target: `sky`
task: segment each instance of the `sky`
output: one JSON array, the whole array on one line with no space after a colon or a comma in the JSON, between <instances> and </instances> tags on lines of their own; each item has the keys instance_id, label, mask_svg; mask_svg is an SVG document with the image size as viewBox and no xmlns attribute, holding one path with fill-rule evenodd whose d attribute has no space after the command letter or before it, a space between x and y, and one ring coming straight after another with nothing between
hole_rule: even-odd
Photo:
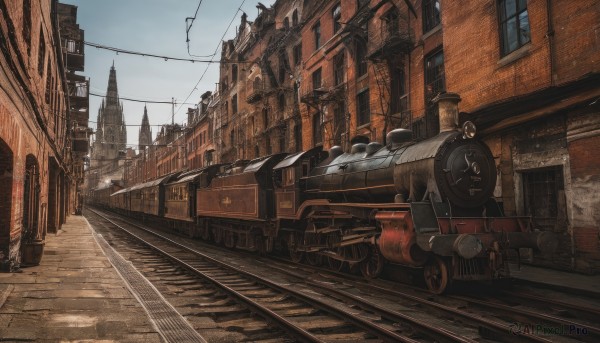
<instances>
[{"instance_id":1,"label":"sky","mask_svg":"<svg viewBox=\"0 0 600 343\"><path fill-rule=\"evenodd\" d=\"M238 11L239 6L248 16L248 20L253 21L258 13L256 0L60 0L60 2L78 6L77 21L84 33L85 41L121 49L164 56L192 59L209 60L216 49L215 60L219 61L221 36L226 40L234 38L242 13ZM218 80L218 63L210 64L204 77L200 80L207 67L206 63L175 61L126 54L85 46L85 71L78 73L90 77L90 93L105 95L107 88L110 68L114 61L117 77L119 97L150 101L170 101L174 97L176 103L174 121L181 124L187 120L187 107L195 107L204 91L214 91ZM171 122L172 105L168 104L158 104L122 100L128 136L127 145L137 149L139 129L146 104L154 140L161 125ZM90 95L90 127L96 129L97 113L103 98ZM186 40L186 18L194 16L200 2L200 7L189 34L189 54L209 57L193 57L189 55ZM261 0L264 5L271 6L275 0ZM226 33L227 27L235 16L235 19Z\"/></svg>"}]
</instances>

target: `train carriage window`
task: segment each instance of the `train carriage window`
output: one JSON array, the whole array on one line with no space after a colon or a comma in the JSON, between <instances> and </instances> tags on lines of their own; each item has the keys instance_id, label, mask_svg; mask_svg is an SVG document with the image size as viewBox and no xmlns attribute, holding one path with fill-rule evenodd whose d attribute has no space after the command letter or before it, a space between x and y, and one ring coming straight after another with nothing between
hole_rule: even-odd
<instances>
[{"instance_id":1,"label":"train carriage window","mask_svg":"<svg viewBox=\"0 0 600 343\"><path fill-rule=\"evenodd\" d=\"M295 167L289 167L284 170L284 186L290 186L294 185L295 182L294 177L295 171Z\"/></svg>"},{"instance_id":2,"label":"train carriage window","mask_svg":"<svg viewBox=\"0 0 600 343\"><path fill-rule=\"evenodd\" d=\"M303 161L302 166L302 175L303 177L308 176L309 168L309 161Z\"/></svg>"}]
</instances>

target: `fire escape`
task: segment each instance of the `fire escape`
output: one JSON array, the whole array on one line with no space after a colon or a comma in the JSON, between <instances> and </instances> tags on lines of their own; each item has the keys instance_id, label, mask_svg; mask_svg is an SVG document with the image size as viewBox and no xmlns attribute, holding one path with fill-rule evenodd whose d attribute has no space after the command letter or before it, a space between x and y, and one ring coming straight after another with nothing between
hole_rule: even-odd
<instances>
[{"instance_id":1,"label":"fire escape","mask_svg":"<svg viewBox=\"0 0 600 343\"><path fill-rule=\"evenodd\" d=\"M76 22L77 14L77 6L61 4L58 10L59 14L61 43L61 47L66 70L67 88L70 106L68 109L69 113L68 117L70 120L69 127L72 133L73 170L77 185L77 191L80 192L79 186L83 184L84 178L84 167L86 162L89 144L89 136L92 132L88 125L89 113L89 79L82 75L75 73L84 71L85 58L84 57L84 32Z\"/></svg>"}]
</instances>

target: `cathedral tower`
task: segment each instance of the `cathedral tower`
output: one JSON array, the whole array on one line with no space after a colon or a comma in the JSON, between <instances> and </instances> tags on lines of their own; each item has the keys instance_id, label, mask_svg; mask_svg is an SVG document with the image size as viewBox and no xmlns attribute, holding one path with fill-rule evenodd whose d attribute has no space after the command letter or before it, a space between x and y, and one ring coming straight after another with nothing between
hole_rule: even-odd
<instances>
[{"instance_id":1,"label":"cathedral tower","mask_svg":"<svg viewBox=\"0 0 600 343\"><path fill-rule=\"evenodd\" d=\"M144 148L152 144L152 132L150 128L146 105L144 108L144 115L143 115L141 127L139 133L139 150L142 151L146 149Z\"/></svg>"},{"instance_id":2,"label":"cathedral tower","mask_svg":"<svg viewBox=\"0 0 600 343\"><path fill-rule=\"evenodd\" d=\"M98 111L96 135L92 150L92 162L96 161L96 165L103 166L103 161L115 161L119 159L119 151L126 150L127 136L122 103L120 103L118 93L115 67L113 62L109 75L108 85L105 100L104 98Z\"/></svg>"}]
</instances>

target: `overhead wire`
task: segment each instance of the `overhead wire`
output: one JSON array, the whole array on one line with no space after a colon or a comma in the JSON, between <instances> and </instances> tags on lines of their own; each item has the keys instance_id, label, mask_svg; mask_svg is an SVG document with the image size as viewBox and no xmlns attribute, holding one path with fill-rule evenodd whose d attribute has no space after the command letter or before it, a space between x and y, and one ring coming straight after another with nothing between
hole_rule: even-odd
<instances>
[{"instance_id":1,"label":"overhead wire","mask_svg":"<svg viewBox=\"0 0 600 343\"><path fill-rule=\"evenodd\" d=\"M188 17L185 19L186 23L186 40L188 56L189 55L193 57L201 57L190 53L190 44L189 33L197 16L199 10L203 0L200 0L196 9L195 13L193 17ZM207 56L200 56L202 57L214 57L214 53L212 56L211 55ZM188 22L189 20L189 24L188 26Z\"/></svg>"},{"instance_id":2,"label":"overhead wire","mask_svg":"<svg viewBox=\"0 0 600 343\"><path fill-rule=\"evenodd\" d=\"M219 48L221 45L225 36L226 35L241 9L244 4L246 0L243 0L238 8L235 13L229 24L223 34L216 47L212 59L211 57L211 61L217 53ZM209 67L210 67L210 64L208 64L197 83L196 84L192 89L186 98L183 102L183 103L187 102L198 86L203 79L207 72ZM173 115L173 116L177 114L181 108L183 106L179 106Z\"/></svg>"},{"instance_id":3,"label":"overhead wire","mask_svg":"<svg viewBox=\"0 0 600 343\"><path fill-rule=\"evenodd\" d=\"M219 61L212 60L204 60L183 58L168 56L158 55L150 53L140 52L122 49L105 45L100 44L87 41L83 41L84 44L90 46L100 49L103 49L116 52L117 54L119 53L135 55L156 58L164 59L166 61L170 60L181 61L196 63L196 62L201 63L219 63ZM196 57L214 57L214 55L208 55L206 56L193 56Z\"/></svg>"}]
</instances>

